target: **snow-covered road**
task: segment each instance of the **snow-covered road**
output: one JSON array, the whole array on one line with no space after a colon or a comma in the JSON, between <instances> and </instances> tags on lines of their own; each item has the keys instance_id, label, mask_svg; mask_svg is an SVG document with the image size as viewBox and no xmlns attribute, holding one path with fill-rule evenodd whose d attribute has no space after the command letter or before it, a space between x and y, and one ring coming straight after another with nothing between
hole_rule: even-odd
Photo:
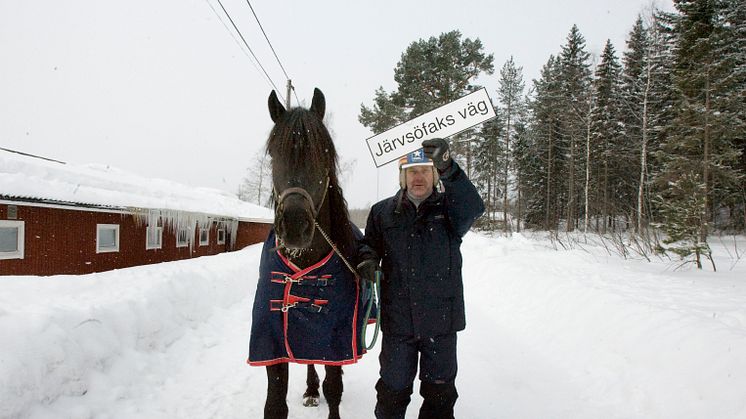
<instances>
[{"instance_id":1,"label":"snow-covered road","mask_svg":"<svg viewBox=\"0 0 746 419\"><path fill-rule=\"evenodd\" d=\"M668 264L624 260L606 255L598 247L585 251L554 251L543 241L530 240L518 235L508 239L468 234L463 245L468 329L459 334L459 364L457 418L746 418L746 276L744 265L717 274L691 271L673 272ZM78 277L0 277L0 418L261 418L266 382L264 369L245 365L248 330L260 248L256 246L234 253ZM345 391L340 412L344 418L372 418L378 367L376 348L356 365L345 367ZM301 406L306 367L292 365L289 396L290 418L326 418L325 403L316 409ZM415 418L420 401L416 388L408 418Z\"/></svg>"}]
</instances>

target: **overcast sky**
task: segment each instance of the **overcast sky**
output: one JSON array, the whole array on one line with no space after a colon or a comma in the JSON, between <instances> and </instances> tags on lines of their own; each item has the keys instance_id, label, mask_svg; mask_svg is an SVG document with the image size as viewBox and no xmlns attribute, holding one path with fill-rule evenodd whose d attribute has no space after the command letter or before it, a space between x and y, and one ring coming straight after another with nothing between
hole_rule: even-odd
<instances>
[{"instance_id":1,"label":"overcast sky","mask_svg":"<svg viewBox=\"0 0 746 419\"><path fill-rule=\"evenodd\" d=\"M0 0L0 146L70 162L107 164L142 175L170 179L193 185L236 191L254 155L263 147L272 124L265 105L272 86L241 42L216 0L23 0ZM558 53L572 25L577 23L591 53L598 54L609 38L621 56L627 36L638 14L651 5L650 0L396 1L252 1L252 5L304 105L309 105L314 86L326 94L328 123L342 160L354 164L354 171L345 184L345 194L352 208L366 206L397 191L395 164L376 169L364 141L373 134L357 122L361 102L370 105L377 86L394 90L393 69L409 43L458 28L465 37L481 39L485 52L494 54L496 74L480 80L496 104L497 71L510 56L522 67L527 88L551 54ZM221 0L266 71L284 96L286 78L268 46L245 0ZM660 8L672 10L672 0L657 0Z\"/></svg>"}]
</instances>

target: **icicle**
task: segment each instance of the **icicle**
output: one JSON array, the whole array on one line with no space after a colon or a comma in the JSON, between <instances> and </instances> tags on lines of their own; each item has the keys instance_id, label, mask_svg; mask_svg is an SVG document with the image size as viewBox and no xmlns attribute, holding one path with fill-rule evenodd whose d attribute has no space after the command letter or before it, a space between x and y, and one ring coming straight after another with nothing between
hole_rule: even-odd
<instances>
[{"instance_id":1,"label":"icicle","mask_svg":"<svg viewBox=\"0 0 746 419\"><path fill-rule=\"evenodd\" d=\"M212 229L214 223L218 229L225 229L230 239L228 245L230 250L235 249L239 224L238 219L228 219L205 214L185 211L171 210L160 210L141 208L129 208L132 211L136 226L157 226L165 228L170 228L178 242L179 231L186 230L189 244L190 253L194 253L194 244L199 238L196 234L199 228L203 228Z\"/></svg>"}]
</instances>

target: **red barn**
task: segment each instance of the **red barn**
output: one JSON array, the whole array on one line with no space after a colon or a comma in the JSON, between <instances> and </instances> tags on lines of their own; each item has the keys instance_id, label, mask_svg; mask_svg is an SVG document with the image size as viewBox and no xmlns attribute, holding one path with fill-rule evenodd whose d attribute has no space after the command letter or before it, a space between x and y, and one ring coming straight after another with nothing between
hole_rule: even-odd
<instances>
[{"instance_id":1,"label":"red barn","mask_svg":"<svg viewBox=\"0 0 746 419\"><path fill-rule=\"evenodd\" d=\"M37 275L82 274L208 255L239 249L265 239L273 221L273 211L240 200L228 193L214 189L190 187L166 180L145 178L106 166L96 165L73 165L53 160L0 149L0 275Z\"/></svg>"}]
</instances>

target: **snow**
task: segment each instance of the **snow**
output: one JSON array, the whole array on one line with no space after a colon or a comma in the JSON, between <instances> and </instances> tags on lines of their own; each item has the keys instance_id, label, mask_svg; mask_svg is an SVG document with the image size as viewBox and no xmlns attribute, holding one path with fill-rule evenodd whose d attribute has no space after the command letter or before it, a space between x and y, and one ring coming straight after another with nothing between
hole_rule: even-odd
<instances>
[{"instance_id":1,"label":"snow","mask_svg":"<svg viewBox=\"0 0 746 419\"><path fill-rule=\"evenodd\" d=\"M112 167L98 164L74 164L42 159L0 150L0 195L18 198L29 198L71 203L142 209L157 209L224 216L249 221L272 222L273 215L272 210L239 200L235 195L217 189L193 187L162 179L147 178Z\"/></svg>"},{"instance_id":2,"label":"snow","mask_svg":"<svg viewBox=\"0 0 746 419\"><path fill-rule=\"evenodd\" d=\"M746 266L729 258L724 249L714 249L720 271L674 270L672 262L627 260L607 255L602 248L589 246L584 250L553 250L547 240L516 235L511 238L495 238L469 233L463 242L467 329L459 334L458 418L744 418L746 409ZM258 269L260 244L237 252L81 276L27 277L0 277L0 418L261 418L267 380L264 369L245 365L251 309ZM347 418L372 418L380 343L356 365L345 367L345 388L340 414ZM326 418L326 405L307 409L300 404L305 380L305 367L292 365L288 399L292 418ZM415 418L421 401L416 388L407 418ZM738 238L741 250L746 239Z\"/></svg>"}]
</instances>

